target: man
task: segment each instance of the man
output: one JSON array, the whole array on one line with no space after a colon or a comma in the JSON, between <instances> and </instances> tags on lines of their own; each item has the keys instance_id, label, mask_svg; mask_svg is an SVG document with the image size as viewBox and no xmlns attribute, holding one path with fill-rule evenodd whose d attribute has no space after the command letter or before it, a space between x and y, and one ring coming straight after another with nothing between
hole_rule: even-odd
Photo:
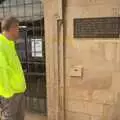
<instances>
[{"instance_id":1,"label":"man","mask_svg":"<svg viewBox=\"0 0 120 120\"><path fill-rule=\"evenodd\" d=\"M1 120L24 120L24 95L23 95L26 89L25 79L24 76L22 68L18 57L16 53L15 46L15 42L19 37L19 21L14 17L7 17L2 21L1 26L2 34L0 34L0 102L1 116Z\"/></svg>"}]
</instances>

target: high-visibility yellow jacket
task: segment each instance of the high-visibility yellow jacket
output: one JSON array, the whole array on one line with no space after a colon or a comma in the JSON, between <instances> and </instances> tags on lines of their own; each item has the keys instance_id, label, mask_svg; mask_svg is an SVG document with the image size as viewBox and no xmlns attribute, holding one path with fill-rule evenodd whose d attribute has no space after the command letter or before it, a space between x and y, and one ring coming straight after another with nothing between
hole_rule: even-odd
<instances>
[{"instance_id":1,"label":"high-visibility yellow jacket","mask_svg":"<svg viewBox=\"0 0 120 120\"><path fill-rule=\"evenodd\" d=\"M17 55L15 47L14 41L10 40L7 39L4 35L0 34L0 96L4 97L5 98L9 98L13 96L15 94L20 93L24 93L26 89L26 85L24 75L21 64Z\"/></svg>"}]
</instances>

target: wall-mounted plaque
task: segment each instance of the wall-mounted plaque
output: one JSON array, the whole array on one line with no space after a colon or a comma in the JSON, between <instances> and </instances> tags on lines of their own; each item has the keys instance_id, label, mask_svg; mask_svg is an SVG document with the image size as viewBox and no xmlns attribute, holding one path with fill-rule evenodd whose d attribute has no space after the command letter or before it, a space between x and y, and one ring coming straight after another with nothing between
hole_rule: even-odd
<instances>
[{"instance_id":1,"label":"wall-mounted plaque","mask_svg":"<svg viewBox=\"0 0 120 120\"><path fill-rule=\"evenodd\" d=\"M74 38L119 38L120 34L119 36L120 32L120 17L106 17L104 18L80 18L74 19Z\"/></svg>"}]
</instances>

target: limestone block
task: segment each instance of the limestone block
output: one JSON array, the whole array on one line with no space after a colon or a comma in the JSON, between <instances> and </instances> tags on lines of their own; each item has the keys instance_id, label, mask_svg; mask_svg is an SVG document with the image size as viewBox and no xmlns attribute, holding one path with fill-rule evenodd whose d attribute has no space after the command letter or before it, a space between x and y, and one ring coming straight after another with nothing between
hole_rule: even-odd
<instances>
[{"instance_id":1,"label":"limestone block","mask_svg":"<svg viewBox=\"0 0 120 120\"><path fill-rule=\"evenodd\" d=\"M48 115L48 119L51 120L56 120L56 115L57 115L55 110L52 110L52 107L51 109L47 109L49 110Z\"/></svg>"},{"instance_id":2,"label":"limestone block","mask_svg":"<svg viewBox=\"0 0 120 120\"><path fill-rule=\"evenodd\" d=\"M115 95L113 91L107 90L97 90L96 92L95 90L92 96L92 99L97 103L106 104L113 105L115 102Z\"/></svg>"},{"instance_id":3,"label":"limestone block","mask_svg":"<svg viewBox=\"0 0 120 120\"><path fill-rule=\"evenodd\" d=\"M116 92L120 92L120 72L113 72L112 75L112 83L111 90Z\"/></svg>"},{"instance_id":4,"label":"limestone block","mask_svg":"<svg viewBox=\"0 0 120 120\"><path fill-rule=\"evenodd\" d=\"M54 86L52 87L47 88L48 90L47 95L48 107L54 109L56 109L58 99L56 91L58 89L54 87Z\"/></svg>"},{"instance_id":5,"label":"limestone block","mask_svg":"<svg viewBox=\"0 0 120 120\"><path fill-rule=\"evenodd\" d=\"M66 93L66 97L69 99L74 99L83 100L87 100L85 101L89 100L89 95L87 90L81 90L81 88L79 87L75 87L73 88L67 88Z\"/></svg>"},{"instance_id":6,"label":"limestone block","mask_svg":"<svg viewBox=\"0 0 120 120\"><path fill-rule=\"evenodd\" d=\"M105 45L105 58L107 61L111 61L115 62L116 56L117 50L116 52L117 48L117 44L116 43L112 43L110 42L106 44Z\"/></svg>"},{"instance_id":7,"label":"limestone block","mask_svg":"<svg viewBox=\"0 0 120 120\"><path fill-rule=\"evenodd\" d=\"M84 100L70 99L66 99L66 110L74 112L78 112L87 113L87 102L83 101Z\"/></svg>"},{"instance_id":8,"label":"limestone block","mask_svg":"<svg viewBox=\"0 0 120 120\"><path fill-rule=\"evenodd\" d=\"M113 4L117 4L115 5L120 4L120 1L118 0L89 0L79 1L75 0L77 1L69 0L68 4L66 5L69 6L96 6L100 4L100 5Z\"/></svg>"},{"instance_id":9,"label":"limestone block","mask_svg":"<svg viewBox=\"0 0 120 120\"><path fill-rule=\"evenodd\" d=\"M103 113L102 120L113 120L114 112L114 105L106 105L106 103L103 107Z\"/></svg>"},{"instance_id":10,"label":"limestone block","mask_svg":"<svg viewBox=\"0 0 120 120\"><path fill-rule=\"evenodd\" d=\"M88 114L76 112L66 111L66 120L91 120L89 115Z\"/></svg>"},{"instance_id":11,"label":"limestone block","mask_svg":"<svg viewBox=\"0 0 120 120\"><path fill-rule=\"evenodd\" d=\"M93 102L89 102L88 105L88 114L92 115L101 116L103 113L103 105L101 104L97 104Z\"/></svg>"},{"instance_id":12,"label":"limestone block","mask_svg":"<svg viewBox=\"0 0 120 120\"><path fill-rule=\"evenodd\" d=\"M120 120L120 93L119 91L116 95L116 101L114 106L113 107L113 113L111 117L112 117L112 120Z\"/></svg>"},{"instance_id":13,"label":"limestone block","mask_svg":"<svg viewBox=\"0 0 120 120\"><path fill-rule=\"evenodd\" d=\"M101 120L101 116L91 116L91 119L89 120Z\"/></svg>"},{"instance_id":14,"label":"limestone block","mask_svg":"<svg viewBox=\"0 0 120 120\"><path fill-rule=\"evenodd\" d=\"M88 90L88 91L93 93L93 91L98 90L106 89L110 88L112 83L111 76L110 75L103 72L95 72L97 73L93 72L94 73L90 72L92 73L87 76L88 75L83 75L86 76L82 79L84 80L82 81L80 86L78 86L82 89Z\"/></svg>"}]
</instances>

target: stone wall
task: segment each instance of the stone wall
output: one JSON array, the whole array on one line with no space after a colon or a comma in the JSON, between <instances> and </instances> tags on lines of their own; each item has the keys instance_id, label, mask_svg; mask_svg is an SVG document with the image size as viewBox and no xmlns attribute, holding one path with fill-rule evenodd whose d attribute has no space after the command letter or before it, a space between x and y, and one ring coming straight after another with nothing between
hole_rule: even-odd
<instances>
[{"instance_id":1,"label":"stone wall","mask_svg":"<svg viewBox=\"0 0 120 120\"><path fill-rule=\"evenodd\" d=\"M120 75L120 43L119 39L96 39L98 38L90 39L75 39L73 36L73 19L76 18L111 17L120 15L120 0L66 0L66 8L65 25L66 29L65 34L65 52L64 50L65 56L64 58L65 62L65 107L65 120L120 120L120 81L119 83ZM60 97L59 91L63 91L64 88L59 86L59 82L61 81L61 78L58 78L58 71L57 54L58 47L57 45L58 41L57 37L56 18L59 16L58 11L59 5L57 0L44 0L45 20L45 27L46 49L46 56L47 78L48 104L48 120L64 120L59 117L60 113L59 109L59 100L63 94ZM71 75L73 68L77 66L81 70L81 75L77 77Z\"/></svg>"},{"instance_id":2,"label":"stone wall","mask_svg":"<svg viewBox=\"0 0 120 120\"><path fill-rule=\"evenodd\" d=\"M120 76L120 43L119 39L94 39L74 39L73 36L73 18L81 18L102 17L106 17L119 16L120 12L119 10L120 8L120 1L116 0L80 0L82 1L76 0L69 0L66 7L67 11L66 18L66 81L66 107L65 105L66 111L66 120L120 120L120 80L119 82ZM75 66L80 66L84 69L82 69L83 76L81 77L71 77L71 69Z\"/></svg>"}]
</instances>

